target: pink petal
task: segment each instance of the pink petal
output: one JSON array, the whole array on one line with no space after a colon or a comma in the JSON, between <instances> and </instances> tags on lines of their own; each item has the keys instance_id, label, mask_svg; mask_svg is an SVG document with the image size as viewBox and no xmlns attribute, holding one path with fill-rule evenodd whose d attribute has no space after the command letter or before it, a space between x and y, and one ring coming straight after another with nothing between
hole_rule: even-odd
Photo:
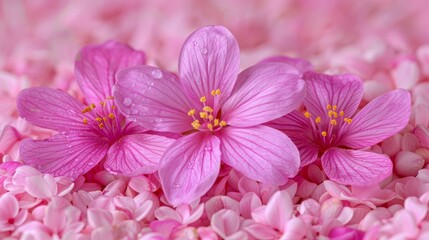
<instances>
[{"instance_id":1,"label":"pink petal","mask_svg":"<svg viewBox=\"0 0 429 240\"><path fill-rule=\"evenodd\" d=\"M369 185L376 184L392 174L392 162L387 156L370 152L354 150L348 150L337 148L331 148L323 154L321 159L323 168L326 174L330 179L342 184L353 185L360 185L364 186Z\"/></svg>"},{"instance_id":2,"label":"pink petal","mask_svg":"<svg viewBox=\"0 0 429 240\"><path fill-rule=\"evenodd\" d=\"M260 63L243 71L239 76L235 87L230 97L225 103L222 108L222 119L226 121L229 125L243 127L258 125L280 117L290 112L299 106L304 98L305 94L305 82L300 77L300 73L295 69L287 65L279 63Z\"/></svg>"},{"instance_id":3,"label":"pink petal","mask_svg":"<svg viewBox=\"0 0 429 240\"><path fill-rule=\"evenodd\" d=\"M74 178L74 179L88 171L104 158L108 149L108 143L95 134L88 132L63 132L57 134L46 140L36 140L26 139L21 142L20 149L21 158L24 163L32 166L45 173L50 173L56 176L68 176Z\"/></svg>"},{"instance_id":4,"label":"pink petal","mask_svg":"<svg viewBox=\"0 0 429 240\"><path fill-rule=\"evenodd\" d=\"M291 218L293 210L293 204L291 199L287 191L278 191L271 197L266 206L265 211L265 218L268 224L274 227L280 231L284 230L289 219Z\"/></svg>"},{"instance_id":5,"label":"pink petal","mask_svg":"<svg viewBox=\"0 0 429 240\"><path fill-rule=\"evenodd\" d=\"M66 224L70 224L71 223L66 223L67 220L65 215L65 211L68 206L70 206L69 202L63 198L62 198L57 197L52 199L52 200L48 205L45 211L45 216L43 220L44 224L50 228L54 233L60 233L66 226Z\"/></svg>"},{"instance_id":6,"label":"pink petal","mask_svg":"<svg viewBox=\"0 0 429 240\"><path fill-rule=\"evenodd\" d=\"M224 239L229 236L235 233L239 230L240 224L240 216L235 212L231 210L227 209L224 209L220 211L216 213L215 213L211 219L211 226L214 231L221 237Z\"/></svg>"},{"instance_id":7,"label":"pink petal","mask_svg":"<svg viewBox=\"0 0 429 240\"><path fill-rule=\"evenodd\" d=\"M312 138L312 128L308 119L301 113L297 111L294 111L280 118L274 120L268 123L267 125L283 132L291 139L298 149L300 154L301 162L301 167L305 166L312 163L317 159L318 153L318 146L313 143Z\"/></svg>"},{"instance_id":8,"label":"pink petal","mask_svg":"<svg viewBox=\"0 0 429 240\"><path fill-rule=\"evenodd\" d=\"M0 197L0 222L8 222L8 220L14 218L18 213L19 209L19 205L17 199L12 195L8 193L6 193Z\"/></svg>"},{"instance_id":9,"label":"pink petal","mask_svg":"<svg viewBox=\"0 0 429 240\"><path fill-rule=\"evenodd\" d=\"M211 219L212 216L217 212L223 209L229 209L234 211L238 213L240 208L239 204L240 203L235 200L227 196L218 195L218 196L213 197L208 200L205 205L205 210L208 218Z\"/></svg>"},{"instance_id":10,"label":"pink petal","mask_svg":"<svg viewBox=\"0 0 429 240\"><path fill-rule=\"evenodd\" d=\"M375 144L393 135L403 129L408 123L410 116L411 101L409 91L399 89L390 92L375 99L368 104L360 111L353 118L352 122L344 134L342 141L343 144L351 148L364 148Z\"/></svg>"},{"instance_id":11,"label":"pink petal","mask_svg":"<svg viewBox=\"0 0 429 240\"><path fill-rule=\"evenodd\" d=\"M92 209L88 209L87 214L88 219L88 223L91 227L95 228L100 227L109 227L112 225L113 217L111 213L107 210L103 209L91 208Z\"/></svg>"},{"instance_id":12,"label":"pink petal","mask_svg":"<svg viewBox=\"0 0 429 240\"><path fill-rule=\"evenodd\" d=\"M86 116L81 112L84 108L84 105L68 94L60 90L43 87L35 87L31 88L25 89L18 94L17 101L17 109L20 116L31 123L40 127L59 131L70 130L80 130L84 127L83 120Z\"/></svg>"},{"instance_id":13,"label":"pink petal","mask_svg":"<svg viewBox=\"0 0 429 240\"><path fill-rule=\"evenodd\" d=\"M136 176L142 174L154 173L158 168L158 164L161 157L165 151L174 141L174 140L164 137L156 135L144 134L131 134L123 137L112 145L108 151L106 160L104 164L105 169L114 174L117 174L129 176Z\"/></svg>"},{"instance_id":14,"label":"pink petal","mask_svg":"<svg viewBox=\"0 0 429 240\"><path fill-rule=\"evenodd\" d=\"M181 203L189 203L200 197L208 191L212 186L217 178L220 167L220 157L219 140L217 137L203 133L193 133L180 138L170 146L161 159L159 173L165 196L172 205L178 205Z\"/></svg>"},{"instance_id":15,"label":"pink petal","mask_svg":"<svg viewBox=\"0 0 429 240\"><path fill-rule=\"evenodd\" d=\"M258 223L254 223L250 225L245 227L245 230L251 234L251 235L257 239L277 239L279 234L278 233L277 231L273 229L269 226L262 224Z\"/></svg>"},{"instance_id":16,"label":"pink petal","mask_svg":"<svg viewBox=\"0 0 429 240\"><path fill-rule=\"evenodd\" d=\"M313 65L309 62L306 60L298 58L293 58L285 56L275 56L273 57L269 57L262 60L261 62L278 62L287 64L294 67L300 71L302 73L304 73L308 71L313 71L314 69Z\"/></svg>"},{"instance_id":17,"label":"pink petal","mask_svg":"<svg viewBox=\"0 0 429 240\"><path fill-rule=\"evenodd\" d=\"M314 116L326 116L327 112L326 108L328 104L337 106L337 112L344 111L344 117L351 117L356 110L363 96L363 84L362 80L355 76L350 74L338 75L333 76L311 72L306 72L303 77L307 84L307 96L304 102L304 104L309 112Z\"/></svg>"},{"instance_id":18,"label":"pink petal","mask_svg":"<svg viewBox=\"0 0 429 240\"><path fill-rule=\"evenodd\" d=\"M219 26L207 26L199 29L189 36L182 48L179 60L179 71L181 80L185 90L189 97L199 104L200 97L204 96L208 97L206 104L213 106L213 99L210 91L220 89L221 93L220 97L224 100L230 95L235 83L239 68L239 63L240 57L238 44L234 37L225 27Z\"/></svg>"},{"instance_id":19,"label":"pink petal","mask_svg":"<svg viewBox=\"0 0 429 240\"><path fill-rule=\"evenodd\" d=\"M194 120L186 114L191 108L186 95L182 92L182 87L176 76L171 73L148 66L138 66L125 69L117 74L118 81L113 90L116 101L121 112L130 119L135 120L144 127L155 131L180 133L192 129L191 122Z\"/></svg>"},{"instance_id":20,"label":"pink petal","mask_svg":"<svg viewBox=\"0 0 429 240\"><path fill-rule=\"evenodd\" d=\"M300 162L298 150L292 142L286 135L275 129L265 126L257 126L249 128L243 128L227 127L221 131L221 149L223 161L246 176L255 180L271 184L280 185L286 183L289 177L293 177L297 174Z\"/></svg>"},{"instance_id":21,"label":"pink petal","mask_svg":"<svg viewBox=\"0 0 429 240\"><path fill-rule=\"evenodd\" d=\"M43 175L30 176L26 178L25 191L33 197L45 199L54 196L57 192L57 185L53 177L52 176L47 174L48 175L41 176Z\"/></svg>"},{"instance_id":22,"label":"pink petal","mask_svg":"<svg viewBox=\"0 0 429 240\"><path fill-rule=\"evenodd\" d=\"M76 79L80 87L89 103L97 103L100 101L104 101L107 97L112 95L112 88L116 81L115 76L118 71L126 67L145 64L145 55L143 52L134 50L130 47L121 43L113 41L109 41L99 45L89 45L83 48L78 55L75 63L76 75Z\"/></svg>"}]
</instances>

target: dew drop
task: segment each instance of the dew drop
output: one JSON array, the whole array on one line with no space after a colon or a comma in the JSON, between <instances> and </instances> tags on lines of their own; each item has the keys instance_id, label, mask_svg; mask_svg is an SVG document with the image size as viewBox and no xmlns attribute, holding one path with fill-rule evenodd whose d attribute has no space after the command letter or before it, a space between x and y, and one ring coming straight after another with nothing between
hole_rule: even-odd
<instances>
[{"instance_id":1,"label":"dew drop","mask_svg":"<svg viewBox=\"0 0 429 240\"><path fill-rule=\"evenodd\" d=\"M201 52L203 55L207 54L208 50L206 48L202 48L201 51Z\"/></svg>"},{"instance_id":2,"label":"dew drop","mask_svg":"<svg viewBox=\"0 0 429 240\"><path fill-rule=\"evenodd\" d=\"M139 111L136 109L132 109L132 113L131 111L132 114L137 114Z\"/></svg>"},{"instance_id":3,"label":"dew drop","mask_svg":"<svg viewBox=\"0 0 429 240\"><path fill-rule=\"evenodd\" d=\"M94 162L88 162L88 164L87 162L88 166L93 166L94 164Z\"/></svg>"},{"instance_id":4,"label":"dew drop","mask_svg":"<svg viewBox=\"0 0 429 240\"><path fill-rule=\"evenodd\" d=\"M163 76L162 72L158 69L154 70L152 72L152 77L155 79L159 79Z\"/></svg>"},{"instance_id":5,"label":"dew drop","mask_svg":"<svg viewBox=\"0 0 429 240\"><path fill-rule=\"evenodd\" d=\"M205 146L205 151L211 151L212 149L212 147L208 146L206 148Z\"/></svg>"},{"instance_id":6,"label":"dew drop","mask_svg":"<svg viewBox=\"0 0 429 240\"><path fill-rule=\"evenodd\" d=\"M175 184L174 183L173 188L179 188L180 186L180 184Z\"/></svg>"},{"instance_id":7,"label":"dew drop","mask_svg":"<svg viewBox=\"0 0 429 240\"><path fill-rule=\"evenodd\" d=\"M73 146L70 144L68 144L67 147L70 148Z\"/></svg>"},{"instance_id":8,"label":"dew drop","mask_svg":"<svg viewBox=\"0 0 429 240\"><path fill-rule=\"evenodd\" d=\"M193 41L193 45L196 46L197 44L197 42L195 41Z\"/></svg>"},{"instance_id":9,"label":"dew drop","mask_svg":"<svg viewBox=\"0 0 429 240\"><path fill-rule=\"evenodd\" d=\"M123 102L125 106L130 106L132 102L133 101L129 98L125 98Z\"/></svg>"},{"instance_id":10,"label":"dew drop","mask_svg":"<svg viewBox=\"0 0 429 240\"><path fill-rule=\"evenodd\" d=\"M187 164L188 168L192 168L195 162L196 161L191 160L193 161L189 161Z\"/></svg>"}]
</instances>

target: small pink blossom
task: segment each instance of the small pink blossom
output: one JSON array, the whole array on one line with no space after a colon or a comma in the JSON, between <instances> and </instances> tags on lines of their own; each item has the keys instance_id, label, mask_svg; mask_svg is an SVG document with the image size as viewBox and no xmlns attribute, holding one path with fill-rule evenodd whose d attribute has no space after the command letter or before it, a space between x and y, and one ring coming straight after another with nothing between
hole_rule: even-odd
<instances>
[{"instance_id":1,"label":"small pink blossom","mask_svg":"<svg viewBox=\"0 0 429 240\"><path fill-rule=\"evenodd\" d=\"M305 166L319 159L327 176L331 179L343 184L360 185L369 185L380 182L392 173L392 161L386 156L362 149L373 145L402 130L407 124L409 120L411 104L410 95L407 91L400 89L392 91L373 100L360 111L355 113L362 98L363 89L362 80L352 75L337 75L331 76L307 71L303 76L307 83L307 96L304 102L306 113L295 111L279 119L272 121L270 125L288 134L300 150L301 166Z\"/></svg>"},{"instance_id":2,"label":"small pink blossom","mask_svg":"<svg viewBox=\"0 0 429 240\"><path fill-rule=\"evenodd\" d=\"M155 172L158 167L158 161L164 151L173 140L164 137L143 133L146 131L126 119L117 109L115 100L112 96L112 88L115 81L115 73L124 67L144 63L145 57L142 52L135 51L125 45L115 42L108 42L101 45L88 46L82 49L76 60L76 74L77 80L89 104L86 106L66 93L62 91L45 87L37 87L24 90L19 94L17 102L19 115L37 126L59 131L50 138L43 140L35 140L27 139L22 142L20 148L20 156L24 163L35 167L43 172L75 178L87 172L100 162L109 171L116 174L132 175Z\"/></svg>"},{"instance_id":3,"label":"small pink blossom","mask_svg":"<svg viewBox=\"0 0 429 240\"><path fill-rule=\"evenodd\" d=\"M296 175L299 164L299 160L296 148L287 136L276 130L261 124L279 117L291 111L298 106L304 95L304 82L300 79L301 73L292 67L277 63L261 63L247 69L237 75L239 67L239 49L236 40L228 30L220 26L208 26L195 31L183 45L180 57L179 70L180 82L174 74L153 67L145 66L130 67L118 73L114 94L120 110L130 119L134 119L145 128L156 131L182 133L184 136L175 141L161 158L159 174L166 198L172 204L188 203L200 197L209 190L218 176L221 160L232 167L248 177L259 181L277 185L284 184L288 178Z\"/></svg>"}]
</instances>

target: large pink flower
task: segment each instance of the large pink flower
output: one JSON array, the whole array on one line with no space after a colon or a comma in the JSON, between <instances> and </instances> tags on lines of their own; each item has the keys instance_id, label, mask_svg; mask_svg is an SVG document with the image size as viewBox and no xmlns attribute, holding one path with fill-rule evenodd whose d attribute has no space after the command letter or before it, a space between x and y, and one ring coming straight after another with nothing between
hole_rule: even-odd
<instances>
[{"instance_id":1,"label":"large pink flower","mask_svg":"<svg viewBox=\"0 0 429 240\"><path fill-rule=\"evenodd\" d=\"M320 158L324 170L329 178L343 184L360 185L369 185L379 182L391 174L392 170L392 163L389 157L369 151L357 150L371 146L393 135L403 129L409 121L411 104L410 95L407 91L400 89L392 91L373 100L360 111L355 113L360 103L363 93L363 81L352 75L338 75L332 76L310 72L306 72L303 77L307 84L307 95L304 101L306 113L295 111L281 118L272 121L269 125L283 131L289 136L299 149L301 158L301 166L305 166Z\"/></svg>"},{"instance_id":2,"label":"large pink flower","mask_svg":"<svg viewBox=\"0 0 429 240\"><path fill-rule=\"evenodd\" d=\"M35 167L43 172L75 178L87 172L102 160L105 168L112 173L132 175L155 172L158 168L158 162L162 154L172 141L164 137L148 134L144 134L145 130L125 118L116 107L116 102L112 95L112 86L114 85L116 72L125 67L144 63L145 57L143 52L135 51L127 46L116 42L108 42L101 45L88 46L82 49L76 61L76 75L78 83L88 102L87 106L66 93L62 91L45 87L36 87L23 90L18 96L17 103L20 116L36 126L60 131L50 138L45 140L37 140L25 139L20 146L20 155L24 163Z\"/></svg>"},{"instance_id":3,"label":"large pink flower","mask_svg":"<svg viewBox=\"0 0 429 240\"><path fill-rule=\"evenodd\" d=\"M288 137L279 131L261 124L280 117L296 108L304 97L304 82L299 71L292 67L278 63L262 63L249 68L238 75L239 65L239 49L236 40L228 30L220 26L208 26L198 30L189 37L182 48L179 66L180 82L174 74L150 66L135 66L122 71L117 75L118 81L113 93L118 102L119 109L128 117L135 120L144 127L155 131L180 133L184 135L170 146L160 160L160 177L166 197L171 204L187 203L203 195L212 186L218 175L222 160L245 175L256 180L273 184L284 184L288 178L296 175L299 165L299 153Z\"/></svg>"}]
</instances>

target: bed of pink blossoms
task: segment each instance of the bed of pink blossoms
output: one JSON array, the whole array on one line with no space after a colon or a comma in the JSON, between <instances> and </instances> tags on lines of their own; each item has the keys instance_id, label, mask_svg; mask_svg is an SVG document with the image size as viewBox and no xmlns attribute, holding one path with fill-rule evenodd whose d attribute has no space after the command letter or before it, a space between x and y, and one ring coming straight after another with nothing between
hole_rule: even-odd
<instances>
[{"instance_id":1,"label":"bed of pink blossoms","mask_svg":"<svg viewBox=\"0 0 429 240\"><path fill-rule=\"evenodd\" d=\"M429 167L429 42L429 38L425 23L429 20L425 12L429 9L425 1L401 2L376 1L350 4L339 1L320 1L276 1L260 7L255 0L243 10L239 2L226 8L255 13L241 16L239 23L234 21L234 13L226 11L221 3L211 2L206 5L184 0L178 5L160 2L156 5L134 1L124 4L120 1L108 6L94 3L85 7L82 14L82 2L1 1L0 34L9 38L0 38L0 73L1 127L0 152L3 162L0 166L0 239L169 239L301 239L429 239ZM149 63L174 70L181 45L187 35L198 27L207 24L225 24L236 37L242 50L243 68L271 55L288 55L307 59L314 64L319 72L356 74L364 80L364 92L362 106L376 97L396 88L408 89L412 96L412 113L407 127L399 133L370 148L373 152L388 154L393 163L393 175L379 185L365 188L345 186L327 179L319 165L311 164L300 171L299 175L282 186L271 186L254 181L223 165L215 184L205 196L189 205L170 207L164 198L158 177L151 175L132 177L116 176L97 168L75 180L43 174L31 167L21 165L18 150L19 142L27 137L43 139L51 136L53 132L32 126L18 117L15 103L18 92L26 87L43 85L65 90L78 98L83 98L74 80L73 60L78 50L87 43L100 43L112 38L120 40L147 52ZM310 22L304 16L316 14L324 21Z\"/></svg>"}]
</instances>

